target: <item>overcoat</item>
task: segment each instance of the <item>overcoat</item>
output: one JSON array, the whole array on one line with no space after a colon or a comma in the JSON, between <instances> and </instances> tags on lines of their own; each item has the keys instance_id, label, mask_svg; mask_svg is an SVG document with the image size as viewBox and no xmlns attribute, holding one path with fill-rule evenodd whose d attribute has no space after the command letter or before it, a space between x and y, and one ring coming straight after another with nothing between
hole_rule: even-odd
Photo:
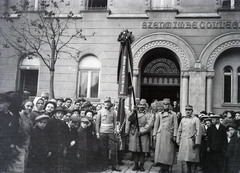
<instances>
[{"instance_id":1,"label":"overcoat","mask_svg":"<svg viewBox=\"0 0 240 173\"><path fill-rule=\"evenodd\" d=\"M202 130L201 124L199 119L194 115L193 115L189 117L184 117L181 121L178 130L177 139L177 143L180 143L179 151L178 156L178 160L183 161L195 162L199 162L200 158L199 157L199 147L194 149L193 150L193 145L196 144L201 144Z\"/></svg>"},{"instance_id":2,"label":"overcoat","mask_svg":"<svg viewBox=\"0 0 240 173\"><path fill-rule=\"evenodd\" d=\"M173 165L174 163L175 149L175 144L172 140L173 136L177 137L178 124L177 117L176 113L172 111L167 111L169 112L161 112L157 113L156 118L154 125L153 136L156 136L156 145L155 149L154 162L157 163L161 163L169 165Z\"/></svg>"},{"instance_id":3,"label":"overcoat","mask_svg":"<svg viewBox=\"0 0 240 173\"><path fill-rule=\"evenodd\" d=\"M145 112L139 112L137 113L139 126L139 130L141 134L141 140L142 148L142 152L149 152L150 148L150 136L149 132L150 132L153 126L153 117L149 112ZM129 150L133 152L140 152L139 139L138 134L138 130L136 124L136 119L135 122L130 123L129 142Z\"/></svg>"}]
</instances>

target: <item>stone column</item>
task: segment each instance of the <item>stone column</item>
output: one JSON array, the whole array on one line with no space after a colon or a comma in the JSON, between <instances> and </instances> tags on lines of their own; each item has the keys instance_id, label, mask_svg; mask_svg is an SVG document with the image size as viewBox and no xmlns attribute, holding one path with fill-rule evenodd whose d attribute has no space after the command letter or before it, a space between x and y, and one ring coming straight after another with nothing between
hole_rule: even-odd
<instances>
[{"instance_id":1,"label":"stone column","mask_svg":"<svg viewBox=\"0 0 240 173\"><path fill-rule=\"evenodd\" d=\"M185 107L188 103L188 99L189 85L189 73L187 72L182 72L181 88L180 107L180 113L181 111L184 116L185 114Z\"/></svg>"},{"instance_id":2,"label":"stone column","mask_svg":"<svg viewBox=\"0 0 240 173\"><path fill-rule=\"evenodd\" d=\"M213 88L212 83L213 85L213 78L214 74L212 73L208 73L207 76L207 89L206 98L207 96L206 103L207 101L206 106L206 111L208 112L212 112L212 104L213 106L212 101L213 103L212 97L213 99L212 94L213 94L212 92Z\"/></svg>"}]
</instances>

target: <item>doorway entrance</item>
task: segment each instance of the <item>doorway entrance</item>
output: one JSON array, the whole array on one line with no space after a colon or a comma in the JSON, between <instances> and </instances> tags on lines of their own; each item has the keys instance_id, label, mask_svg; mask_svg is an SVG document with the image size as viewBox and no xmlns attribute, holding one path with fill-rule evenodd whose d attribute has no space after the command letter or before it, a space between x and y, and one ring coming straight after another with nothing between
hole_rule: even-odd
<instances>
[{"instance_id":1,"label":"doorway entrance","mask_svg":"<svg viewBox=\"0 0 240 173\"><path fill-rule=\"evenodd\" d=\"M149 51L143 56L141 64L141 98L145 98L148 102L150 106L153 100L158 99L156 100L161 100L164 98L170 98L171 102L175 100L179 102L180 98L180 68L179 63L176 57L176 54L170 50L165 48L156 48Z\"/></svg>"}]
</instances>

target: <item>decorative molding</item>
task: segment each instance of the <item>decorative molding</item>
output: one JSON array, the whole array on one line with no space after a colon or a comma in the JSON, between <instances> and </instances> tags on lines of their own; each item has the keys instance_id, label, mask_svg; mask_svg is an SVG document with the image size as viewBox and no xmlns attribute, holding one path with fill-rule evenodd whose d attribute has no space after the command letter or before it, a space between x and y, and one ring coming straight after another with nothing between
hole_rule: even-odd
<instances>
[{"instance_id":1,"label":"decorative molding","mask_svg":"<svg viewBox=\"0 0 240 173\"><path fill-rule=\"evenodd\" d=\"M163 47L167 48L171 50L177 54L179 58L183 60L182 68L185 69L189 69L189 63L187 58L183 50L176 44L172 42L165 40L156 40L158 41L153 41L148 43L144 45L138 50L134 56L133 63L133 67L136 68L137 68L138 63L143 54L148 50L149 50L154 47L158 46L159 47Z\"/></svg>"},{"instance_id":2,"label":"decorative molding","mask_svg":"<svg viewBox=\"0 0 240 173\"><path fill-rule=\"evenodd\" d=\"M240 40L230 40L232 41L228 41L221 44L213 50L209 57L207 61L207 69L211 69L209 68L213 67L214 64L213 63L219 55L221 53L225 50L229 48L235 47L237 47L235 46L240 47Z\"/></svg>"},{"instance_id":3,"label":"decorative molding","mask_svg":"<svg viewBox=\"0 0 240 173\"><path fill-rule=\"evenodd\" d=\"M113 6L113 0L109 0L109 6Z\"/></svg>"},{"instance_id":4,"label":"decorative molding","mask_svg":"<svg viewBox=\"0 0 240 173\"><path fill-rule=\"evenodd\" d=\"M215 73L213 72L207 72L206 77L209 79L213 78L215 75Z\"/></svg>"},{"instance_id":5,"label":"decorative molding","mask_svg":"<svg viewBox=\"0 0 240 173\"><path fill-rule=\"evenodd\" d=\"M189 72L185 71L180 73L182 74L181 75L184 79L184 77L187 78L189 77Z\"/></svg>"},{"instance_id":6,"label":"decorative molding","mask_svg":"<svg viewBox=\"0 0 240 173\"><path fill-rule=\"evenodd\" d=\"M138 76L139 74L139 69L137 68L138 69L133 69L133 76Z\"/></svg>"}]
</instances>

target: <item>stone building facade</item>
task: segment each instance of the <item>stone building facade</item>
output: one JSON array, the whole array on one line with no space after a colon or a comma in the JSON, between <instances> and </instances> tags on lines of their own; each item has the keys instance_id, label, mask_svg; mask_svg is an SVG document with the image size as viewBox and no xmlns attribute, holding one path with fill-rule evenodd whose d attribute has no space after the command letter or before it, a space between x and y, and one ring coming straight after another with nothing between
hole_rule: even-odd
<instances>
[{"instance_id":1,"label":"stone building facade","mask_svg":"<svg viewBox=\"0 0 240 173\"><path fill-rule=\"evenodd\" d=\"M98 102L108 95L117 100L117 68L120 43L116 41L119 34L124 28L131 30L135 38L132 44L133 62L133 84L137 97L147 99L150 104L153 99L162 100L165 96L180 102L181 111L187 103L193 105L195 113L205 110L208 112L221 113L225 110L240 110L240 11L239 0L120 0L70 0L68 7L63 11L72 10L78 17L75 27L83 29L83 33L87 36L87 40L80 43L73 43L82 53L74 59L67 57L62 57L57 61L55 73L55 95L74 98L82 96L92 101ZM36 57L32 62L25 57L7 57L9 50L1 48L0 67L0 91L32 88L33 95L40 95L42 91L49 91L49 73L44 64ZM32 0L32 11L38 10L38 0ZM4 6L6 0L1 0L1 11L8 10L10 5ZM1 19L1 26L4 26L5 19ZM4 42L2 37L0 42Z\"/></svg>"}]
</instances>

